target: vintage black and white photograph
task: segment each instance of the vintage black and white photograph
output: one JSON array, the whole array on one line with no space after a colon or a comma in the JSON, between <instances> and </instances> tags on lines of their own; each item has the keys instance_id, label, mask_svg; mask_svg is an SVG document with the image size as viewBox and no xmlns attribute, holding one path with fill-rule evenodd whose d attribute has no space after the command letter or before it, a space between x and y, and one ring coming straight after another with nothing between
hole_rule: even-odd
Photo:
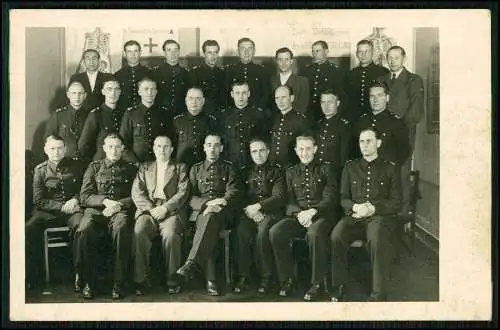
<instances>
[{"instance_id":1,"label":"vintage black and white photograph","mask_svg":"<svg viewBox=\"0 0 500 330\"><path fill-rule=\"evenodd\" d=\"M442 307L459 313L474 307L476 317L485 317L491 288L489 236L488 212L465 226L463 218L472 212L467 203L489 203L453 165L483 159L469 175L480 174L480 183L489 189L488 139L459 143L451 125L471 125L461 138L486 138L491 105L477 96L478 105L462 105L477 112L478 116L453 115L458 95L442 84L458 78L475 90L478 82L452 70L449 47L457 47L452 29L464 29L456 15L425 15L425 10L405 11L392 11L292 10L127 10L19 10L11 15L11 105L19 97L14 117L16 132L11 131L11 158L16 160L10 199L18 202L11 212L11 289L19 319L66 319L61 307L81 306L87 313L71 316L81 320L152 318L161 320L184 319L273 319L272 310L284 313L275 319L307 319L310 311L316 319L404 319L407 303L439 304L451 297L467 296L465 305L458 301ZM488 16L471 10L470 19L477 22L466 37L488 47L477 31L490 31ZM453 285L472 270L483 287L474 289L472 283ZM408 311L416 319L429 307ZM138 316L123 311L139 309L150 310ZM442 152L450 143L465 149ZM470 75L491 73L467 67ZM457 268L454 259L468 260ZM35 314L42 307L50 312Z\"/></svg>"}]
</instances>

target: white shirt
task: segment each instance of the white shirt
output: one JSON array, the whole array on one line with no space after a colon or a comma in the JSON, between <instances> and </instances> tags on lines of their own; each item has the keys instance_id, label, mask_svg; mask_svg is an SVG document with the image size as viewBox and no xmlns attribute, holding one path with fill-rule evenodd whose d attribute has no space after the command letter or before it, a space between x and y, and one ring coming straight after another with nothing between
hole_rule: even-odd
<instances>
[{"instance_id":1,"label":"white shirt","mask_svg":"<svg viewBox=\"0 0 500 330\"><path fill-rule=\"evenodd\" d=\"M395 72L391 72L391 80L393 76L395 73L395 79L397 79L403 70L403 69L402 67L399 71Z\"/></svg>"},{"instance_id":2,"label":"white shirt","mask_svg":"<svg viewBox=\"0 0 500 330\"><path fill-rule=\"evenodd\" d=\"M156 180L156 186L153 195L154 198L166 199L166 197L163 191L166 183L165 181L165 177L166 169L168 165L168 162L160 162L156 162L157 167Z\"/></svg>"},{"instance_id":3,"label":"white shirt","mask_svg":"<svg viewBox=\"0 0 500 330\"><path fill-rule=\"evenodd\" d=\"M87 71L87 74L91 88L92 93L94 91L97 75L98 72L96 71L92 73L91 73Z\"/></svg>"},{"instance_id":4,"label":"white shirt","mask_svg":"<svg viewBox=\"0 0 500 330\"><path fill-rule=\"evenodd\" d=\"M280 71L279 77L280 75L280 79L281 85L285 85L290 76L291 76L292 72L291 71L287 73L281 73Z\"/></svg>"}]
</instances>

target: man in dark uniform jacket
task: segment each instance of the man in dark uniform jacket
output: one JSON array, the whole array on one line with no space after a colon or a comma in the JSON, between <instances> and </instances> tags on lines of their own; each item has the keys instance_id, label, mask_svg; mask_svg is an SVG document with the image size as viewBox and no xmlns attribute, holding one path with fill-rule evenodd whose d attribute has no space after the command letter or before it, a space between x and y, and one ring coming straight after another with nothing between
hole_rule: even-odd
<instances>
[{"instance_id":1,"label":"man in dark uniform jacket","mask_svg":"<svg viewBox=\"0 0 500 330\"><path fill-rule=\"evenodd\" d=\"M72 75L70 79L70 84L75 81L81 83L85 90L86 94L85 104L88 109L92 109L99 106L104 102L104 98L101 92L104 79L112 74L99 72L100 59L100 55L96 49L88 49L83 52L82 58L84 62L86 70L85 72Z\"/></svg>"},{"instance_id":2,"label":"man in dark uniform jacket","mask_svg":"<svg viewBox=\"0 0 500 330\"><path fill-rule=\"evenodd\" d=\"M179 57L180 47L179 43L172 39L168 39L163 43L162 48L165 54L166 62L154 68L153 71L154 76L158 84L158 100L160 104L166 106L171 111L173 116L184 112L185 107L184 100L188 86L188 71L179 65Z\"/></svg>"},{"instance_id":3,"label":"man in dark uniform jacket","mask_svg":"<svg viewBox=\"0 0 500 330\"><path fill-rule=\"evenodd\" d=\"M247 82L239 82L237 81L232 84L231 93L235 105L222 110L220 118L222 127L221 132L226 145L225 152L225 158L233 163L237 168L251 163L248 151L248 144L251 138L257 136L264 136L268 134L266 119L262 110L253 105L249 105L249 97L251 93Z\"/></svg>"},{"instance_id":4,"label":"man in dark uniform jacket","mask_svg":"<svg viewBox=\"0 0 500 330\"><path fill-rule=\"evenodd\" d=\"M69 239L73 249L73 263L77 269L78 262L73 241L75 231L79 224L82 217L82 212L79 202L79 191L81 183L81 172L78 165L74 160L64 157L66 150L64 140L59 136L50 135L46 139L44 150L49 159L34 167L33 193L34 213L25 225L26 259L26 276L28 284L35 287L41 277L40 265L42 261L43 241L43 232L48 227L58 227L67 225L70 229L69 234ZM75 281L75 290L80 290L78 274Z\"/></svg>"},{"instance_id":5,"label":"man in dark uniform jacket","mask_svg":"<svg viewBox=\"0 0 500 330\"><path fill-rule=\"evenodd\" d=\"M177 272L179 279L184 282L191 280L200 268L205 270L207 285L207 291L209 295L219 295L219 290L215 278L215 271L213 261L214 252L221 231L234 220L235 211L238 207L240 202L241 186L236 175L235 169L231 163L220 159L222 147L220 135L210 134L205 139L204 149L206 156L205 160L196 164L191 168L189 177L191 185L192 195L189 204L192 210L190 221L196 221L196 230L191 248L186 262Z\"/></svg>"},{"instance_id":6,"label":"man in dark uniform jacket","mask_svg":"<svg viewBox=\"0 0 500 330\"><path fill-rule=\"evenodd\" d=\"M119 103L120 108L126 108L131 107L140 102L140 97L138 93L138 88L137 83L143 78L151 76L151 71L146 67L140 64L141 50L140 44L134 40L129 40L124 45L124 56L126 60L126 64L121 69L115 73L115 76L119 82L122 92L120 96Z\"/></svg>"},{"instance_id":7,"label":"man in dark uniform jacket","mask_svg":"<svg viewBox=\"0 0 500 330\"><path fill-rule=\"evenodd\" d=\"M332 90L326 90L321 93L321 108L324 116L317 122L314 131L316 134L316 140L318 144L318 151L316 156L320 162L326 162L330 163L335 172L339 175L339 181L342 167L350 157L350 151L349 147L352 139L351 126L350 122L338 113L338 107L340 104L337 93Z\"/></svg>"},{"instance_id":8,"label":"man in dark uniform jacket","mask_svg":"<svg viewBox=\"0 0 500 330\"><path fill-rule=\"evenodd\" d=\"M348 72L346 76L346 89L347 99L344 101L346 105L343 115L347 117L354 125L362 114L371 112L368 94L368 87L376 81L380 77L388 73L388 69L382 66L373 63L373 45L371 41L367 40L362 40L357 43L356 57L359 59L359 65Z\"/></svg>"},{"instance_id":9,"label":"man in dark uniform jacket","mask_svg":"<svg viewBox=\"0 0 500 330\"><path fill-rule=\"evenodd\" d=\"M263 110L266 114L270 115L268 108L269 88L269 78L263 66L252 62L255 52L255 44L253 40L245 37L238 40L238 52L240 60L235 64L228 66L226 70L226 90L230 91L234 82L239 81L247 81L250 88L250 98L249 103ZM227 94L228 105L233 105L231 98Z\"/></svg>"},{"instance_id":10,"label":"man in dark uniform jacket","mask_svg":"<svg viewBox=\"0 0 500 330\"><path fill-rule=\"evenodd\" d=\"M340 95L340 100L344 102L344 82L345 78L340 69L336 68L335 64L331 63L328 59L328 44L324 41L320 40L312 43L312 49L313 63L307 66L304 70L303 76L307 77L309 82L311 100L309 112L311 119L315 121L319 119L321 115L320 98L320 93L325 90L330 89L337 91Z\"/></svg>"},{"instance_id":11,"label":"man in dark uniform jacket","mask_svg":"<svg viewBox=\"0 0 500 330\"><path fill-rule=\"evenodd\" d=\"M368 301L386 301L386 290L390 272L390 268L394 255L395 245L393 241L394 231L398 224L397 214L401 206L401 178L398 167L393 163L379 157L377 150L383 143L375 129L369 128L360 133L359 141L362 157L347 163L342 173L341 194L341 204L346 214L333 229L330 236L331 244L331 251L332 281L331 300L334 302L342 300L345 294L345 285L350 279L347 264L347 250L353 240L366 239L369 253L371 257L373 279L372 283L373 289Z\"/></svg>"},{"instance_id":12,"label":"man in dark uniform jacket","mask_svg":"<svg viewBox=\"0 0 500 330\"><path fill-rule=\"evenodd\" d=\"M273 126L270 131L271 139L271 148L270 159L275 162L277 162L284 167L297 163L297 158L293 150L296 136L300 135L301 132L307 131L310 127L310 122L304 114L299 113L292 108L293 96L293 91L286 85L277 88L275 92L275 101L280 113L274 120Z\"/></svg>"},{"instance_id":13,"label":"man in dark uniform jacket","mask_svg":"<svg viewBox=\"0 0 500 330\"><path fill-rule=\"evenodd\" d=\"M201 87L192 87L187 92L185 101L187 109L185 113L176 116L173 120L173 129L177 135L173 142L176 146L176 160L186 164L189 172L192 165L201 161L205 158L203 147L204 139L210 132L217 131L218 124L215 116L206 113L204 107L205 100Z\"/></svg>"},{"instance_id":14,"label":"man in dark uniform jacket","mask_svg":"<svg viewBox=\"0 0 500 330\"><path fill-rule=\"evenodd\" d=\"M246 186L245 204L243 209L244 213L241 217L237 230L237 262L239 279L234 288L234 292L239 293L244 292L248 286L248 280L252 259L252 243L255 239L253 256L259 271L260 281L258 291L261 295L268 293L271 284L275 266L269 236L269 229L284 216L283 208L285 201L285 185L282 168L278 164L274 164L268 161L269 151L268 145L263 139L255 138L250 141L249 146L251 156L254 164L248 166L243 169Z\"/></svg>"},{"instance_id":15,"label":"man in dark uniform jacket","mask_svg":"<svg viewBox=\"0 0 500 330\"><path fill-rule=\"evenodd\" d=\"M123 296L121 290L129 270L131 246L133 231L133 204L131 196L132 184L137 172L137 167L121 158L124 148L123 141L119 135L112 133L105 138L103 148L106 154L106 158L91 163L84 174L80 195L80 201L84 209L84 216L77 231L78 253L82 261L79 272L86 284L82 292L85 299L92 299L96 282L96 262L98 258L97 250L99 231L106 230L112 237L114 256L114 281L112 293L112 299L119 299Z\"/></svg>"},{"instance_id":16,"label":"man in dark uniform jacket","mask_svg":"<svg viewBox=\"0 0 500 330\"><path fill-rule=\"evenodd\" d=\"M154 149L156 160L144 163L139 166L138 174L134 180L131 193L133 201L137 208L135 219L133 252L134 260L134 281L136 285L136 295L143 295L150 264L150 255L153 238L161 236L166 274L166 283L170 294L180 293L180 285L176 282L175 274L182 262L182 235L187 227L187 215L186 208L189 195L189 180L186 165L181 163L177 163L170 157L173 151L171 140L166 136L158 136L154 141Z\"/></svg>"},{"instance_id":17,"label":"man in dark uniform jacket","mask_svg":"<svg viewBox=\"0 0 500 330\"><path fill-rule=\"evenodd\" d=\"M140 162L149 161L154 159L154 154L152 148L154 138L158 135L171 133L171 114L165 106L159 105L156 101L157 93L156 82L149 78L144 78L138 83L139 93L141 97L141 103L127 109L122 119L120 130L120 134L123 138L125 144L126 150L124 154L124 159L130 162Z\"/></svg>"},{"instance_id":18,"label":"man in dark uniform jacket","mask_svg":"<svg viewBox=\"0 0 500 330\"><path fill-rule=\"evenodd\" d=\"M399 166L405 163L410 154L410 149L408 135L408 129L405 123L399 117L388 110L386 105L389 99L385 85L380 83L373 83L369 89L370 101L372 112L367 114L363 114L357 124L355 131L357 136L363 130L367 128L374 128L378 130L380 139L382 140L382 144L378 152L381 158L395 163ZM359 155L359 150L357 154Z\"/></svg>"},{"instance_id":19,"label":"man in dark uniform jacket","mask_svg":"<svg viewBox=\"0 0 500 330\"><path fill-rule=\"evenodd\" d=\"M272 92L270 96L274 98L273 94L277 87L284 85L289 86L293 91L294 97L293 108L303 114L307 115L309 110L310 96L309 82L307 78L297 75L292 72L293 54L289 48L284 47L277 50L275 57L279 71L271 77L271 88Z\"/></svg>"},{"instance_id":20,"label":"man in dark uniform jacket","mask_svg":"<svg viewBox=\"0 0 500 330\"><path fill-rule=\"evenodd\" d=\"M338 186L336 176L329 164L320 164L315 157L317 147L313 137L309 135L297 136L295 150L300 159L300 163L286 169L286 182L287 194L286 217L274 225L270 230L270 239L274 254L279 279L281 283L279 296L289 296L295 288L295 280L293 276L293 257L291 241L295 238L301 238L305 236L308 245L312 268L311 288L305 293L304 300L309 301L316 300L324 291L324 285L327 281L328 267L328 235L337 221Z\"/></svg>"},{"instance_id":21,"label":"man in dark uniform jacket","mask_svg":"<svg viewBox=\"0 0 500 330\"><path fill-rule=\"evenodd\" d=\"M104 138L111 133L118 133L120 128L121 122L125 109L118 106L119 98L121 94L120 84L116 78L110 77L104 82L102 92L105 97L104 103L99 107L91 110L85 122L78 144L78 148L82 154L86 159L99 160L105 157L104 151L102 147L104 143Z\"/></svg>"},{"instance_id":22,"label":"man in dark uniform jacket","mask_svg":"<svg viewBox=\"0 0 500 330\"><path fill-rule=\"evenodd\" d=\"M83 105L86 95L85 90L81 83L77 82L73 82L68 85L67 92L66 94L69 101L69 104L58 109L52 114L47 123L45 134L45 138L51 135L58 135L64 139L66 147L66 157L81 160L82 156L78 149L78 141L81 135L84 124L90 110Z\"/></svg>"},{"instance_id":23,"label":"man in dark uniform jacket","mask_svg":"<svg viewBox=\"0 0 500 330\"><path fill-rule=\"evenodd\" d=\"M204 56L203 62L199 65L194 66L188 73L188 87L199 86L202 88L205 99L204 111L209 114L212 114L218 117L221 110L226 107L227 92L225 84L225 70L217 66L217 62L219 57L220 46L216 40L207 40L202 44L202 48Z\"/></svg>"}]
</instances>

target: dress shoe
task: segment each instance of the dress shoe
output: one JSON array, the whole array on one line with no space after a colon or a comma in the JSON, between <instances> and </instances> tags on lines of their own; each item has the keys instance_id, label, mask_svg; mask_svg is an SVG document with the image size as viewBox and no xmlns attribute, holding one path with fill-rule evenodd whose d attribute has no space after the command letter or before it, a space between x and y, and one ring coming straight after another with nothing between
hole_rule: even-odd
<instances>
[{"instance_id":1,"label":"dress shoe","mask_svg":"<svg viewBox=\"0 0 500 330\"><path fill-rule=\"evenodd\" d=\"M82 291L83 298L86 299L93 299L93 291L89 285L90 284L86 284Z\"/></svg>"},{"instance_id":2,"label":"dress shoe","mask_svg":"<svg viewBox=\"0 0 500 330\"><path fill-rule=\"evenodd\" d=\"M311 287L305 294L303 299L306 301L315 301L321 296L324 294L323 286L319 283L314 283Z\"/></svg>"},{"instance_id":3,"label":"dress shoe","mask_svg":"<svg viewBox=\"0 0 500 330\"><path fill-rule=\"evenodd\" d=\"M213 296L218 296L219 294L219 290L215 281L207 281L207 291L208 295Z\"/></svg>"},{"instance_id":4,"label":"dress shoe","mask_svg":"<svg viewBox=\"0 0 500 330\"><path fill-rule=\"evenodd\" d=\"M179 279L184 282L186 282L192 280L199 269L198 265L193 261L192 260L188 260L182 267L177 270L176 274Z\"/></svg>"},{"instance_id":5,"label":"dress shoe","mask_svg":"<svg viewBox=\"0 0 500 330\"><path fill-rule=\"evenodd\" d=\"M242 293L248 289L248 282L247 277L243 276L239 278L239 279L233 290L236 293Z\"/></svg>"},{"instance_id":6,"label":"dress shoe","mask_svg":"<svg viewBox=\"0 0 500 330\"><path fill-rule=\"evenodd\" d=\"M294 292L295 286L295 282L293 278L289 278L289 279L283 282L282 283L280 287L279 296L286 297L290 295Z\"/></svg>"},{"instance_id":7,"label":"dress shoe","mask_svg":"<svg viewBox=\"0 0 500 330\"><path fill-rule=\"evenodd\" d=\"M270 278L266 277L265 277L261 279L257 292L262 295L265 295L269 293L271 281Z\"/></svg>"},{"instance_id":8,"label":"dress shoe","mask_svg":"<svg viewBox=\"0 0 500 330\"><path fill-rule=\"evenodd\" d=\"M339 302L343 301L345 293L345 289L344 285L339 285L331 290L330 293L330 298L331 302Z\"/></svg>"},{"instance_id":9,"label":"dress shoe","mask_svg":"<svg viewBox=\"0 0 500 330\"><path fill-rule=\"evenodd\" d=\"M75 275L74 288L74 292L76 292L77 293L82 291L81 285L82 285L81 281L80 281L78 273Z\"/></svg>"},{"instance_id":10,"label":"dress shoe","mask_svg":"<svg viewBox=\"0 0 500 330\"><path fill-rule=\"evenodd\" d=\"M171 294L177 294L181 292L181 286L177 284L173 285L168 285L168 293Z\"/></svg>"},{"instance_id":11,"label":"dress shoe","mask_svg":"<svg viewBox=\"0 0 500 330\"><path fill-rule=\"evenodd\" d=\"M387 298L385 294L383 293L376 292L372 292L369 297L368 297L366 301L369 302L380 302L387 301Z\"/></svg>"},{"instance_id":12,"label":"dress shoe","mask_svg":"<svg viewBox=\"0 0 500 330\"><path fill-rule=\"evenodd\" d=\"M115 300L120 300L122 297L121 289L120 285L115 284L113 287L112 294L112 299Z\"/></svg>"},{"instance_id":13,"label":"dress shoe","mask_svg":"<svg viewBox=\"0 0 500 330\"><path fill-rule=\"evenodd\" d=\"M145 287L144 283L136 283L135 286L135 294L138 296L143 296L145 293Z\"/></svg>"}]
</instances>

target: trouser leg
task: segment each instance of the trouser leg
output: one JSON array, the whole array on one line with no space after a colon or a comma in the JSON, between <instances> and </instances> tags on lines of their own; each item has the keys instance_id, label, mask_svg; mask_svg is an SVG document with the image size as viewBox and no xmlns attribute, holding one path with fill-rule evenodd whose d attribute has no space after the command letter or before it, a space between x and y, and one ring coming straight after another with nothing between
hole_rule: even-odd
<instances>
[{"instance_id":1,"label":"trouser leg","mask_svg":"<svg viewBox=\"0 0 500 330\"><path fill-rule=\"evenodd\" d=\"M328 237L334 224L333 219L319 218L307 228L306 239L308 246L310 258L312 265L312 274L311 283L322 283L328 273L329 263L329 250Z\"/></svg>"},{"instance_id":2,"label":"trouser leg","mask_svg":"<svg viewBox=\"0 0 500 330\"><path fill-rule=\"evenodd\" d=\"M282 282L293 277L293 251L291 243L291 240L296 237L304 237L306 230L305 228L301 226L297 219L291 218L285 218L271 227L269 234L271 245L273 249L276 265L279 281Z\"/></svg>"},{"instance_id":3,"label":"trouser leg","mask_svg":"<svg viewBox=\"0 0 500 330\"><path fill-rule=\"evenodd\" d=\"M158 227L153 223L151 215L147 214L137 217L134 227L133 249L134 275L134 283L143 283L147 276L150 263L151 248L152 244L152 240L158 233Z\"/></svg>"},{"instance_id":4,"label":"trouser leg","mask_svg":"<svg viewBox=\"0 0 500 330\"><path fill-rule=\"evenodd\" d=\"M182 234L184 230L183 224L178 216L171 216L164 220L159 226L162 239L162 244L164 252L164 259L167 272L167 285L172 286L178 284L175 275L176 271L181 267L182 257Z\"/></svg>"}]
</instances>

